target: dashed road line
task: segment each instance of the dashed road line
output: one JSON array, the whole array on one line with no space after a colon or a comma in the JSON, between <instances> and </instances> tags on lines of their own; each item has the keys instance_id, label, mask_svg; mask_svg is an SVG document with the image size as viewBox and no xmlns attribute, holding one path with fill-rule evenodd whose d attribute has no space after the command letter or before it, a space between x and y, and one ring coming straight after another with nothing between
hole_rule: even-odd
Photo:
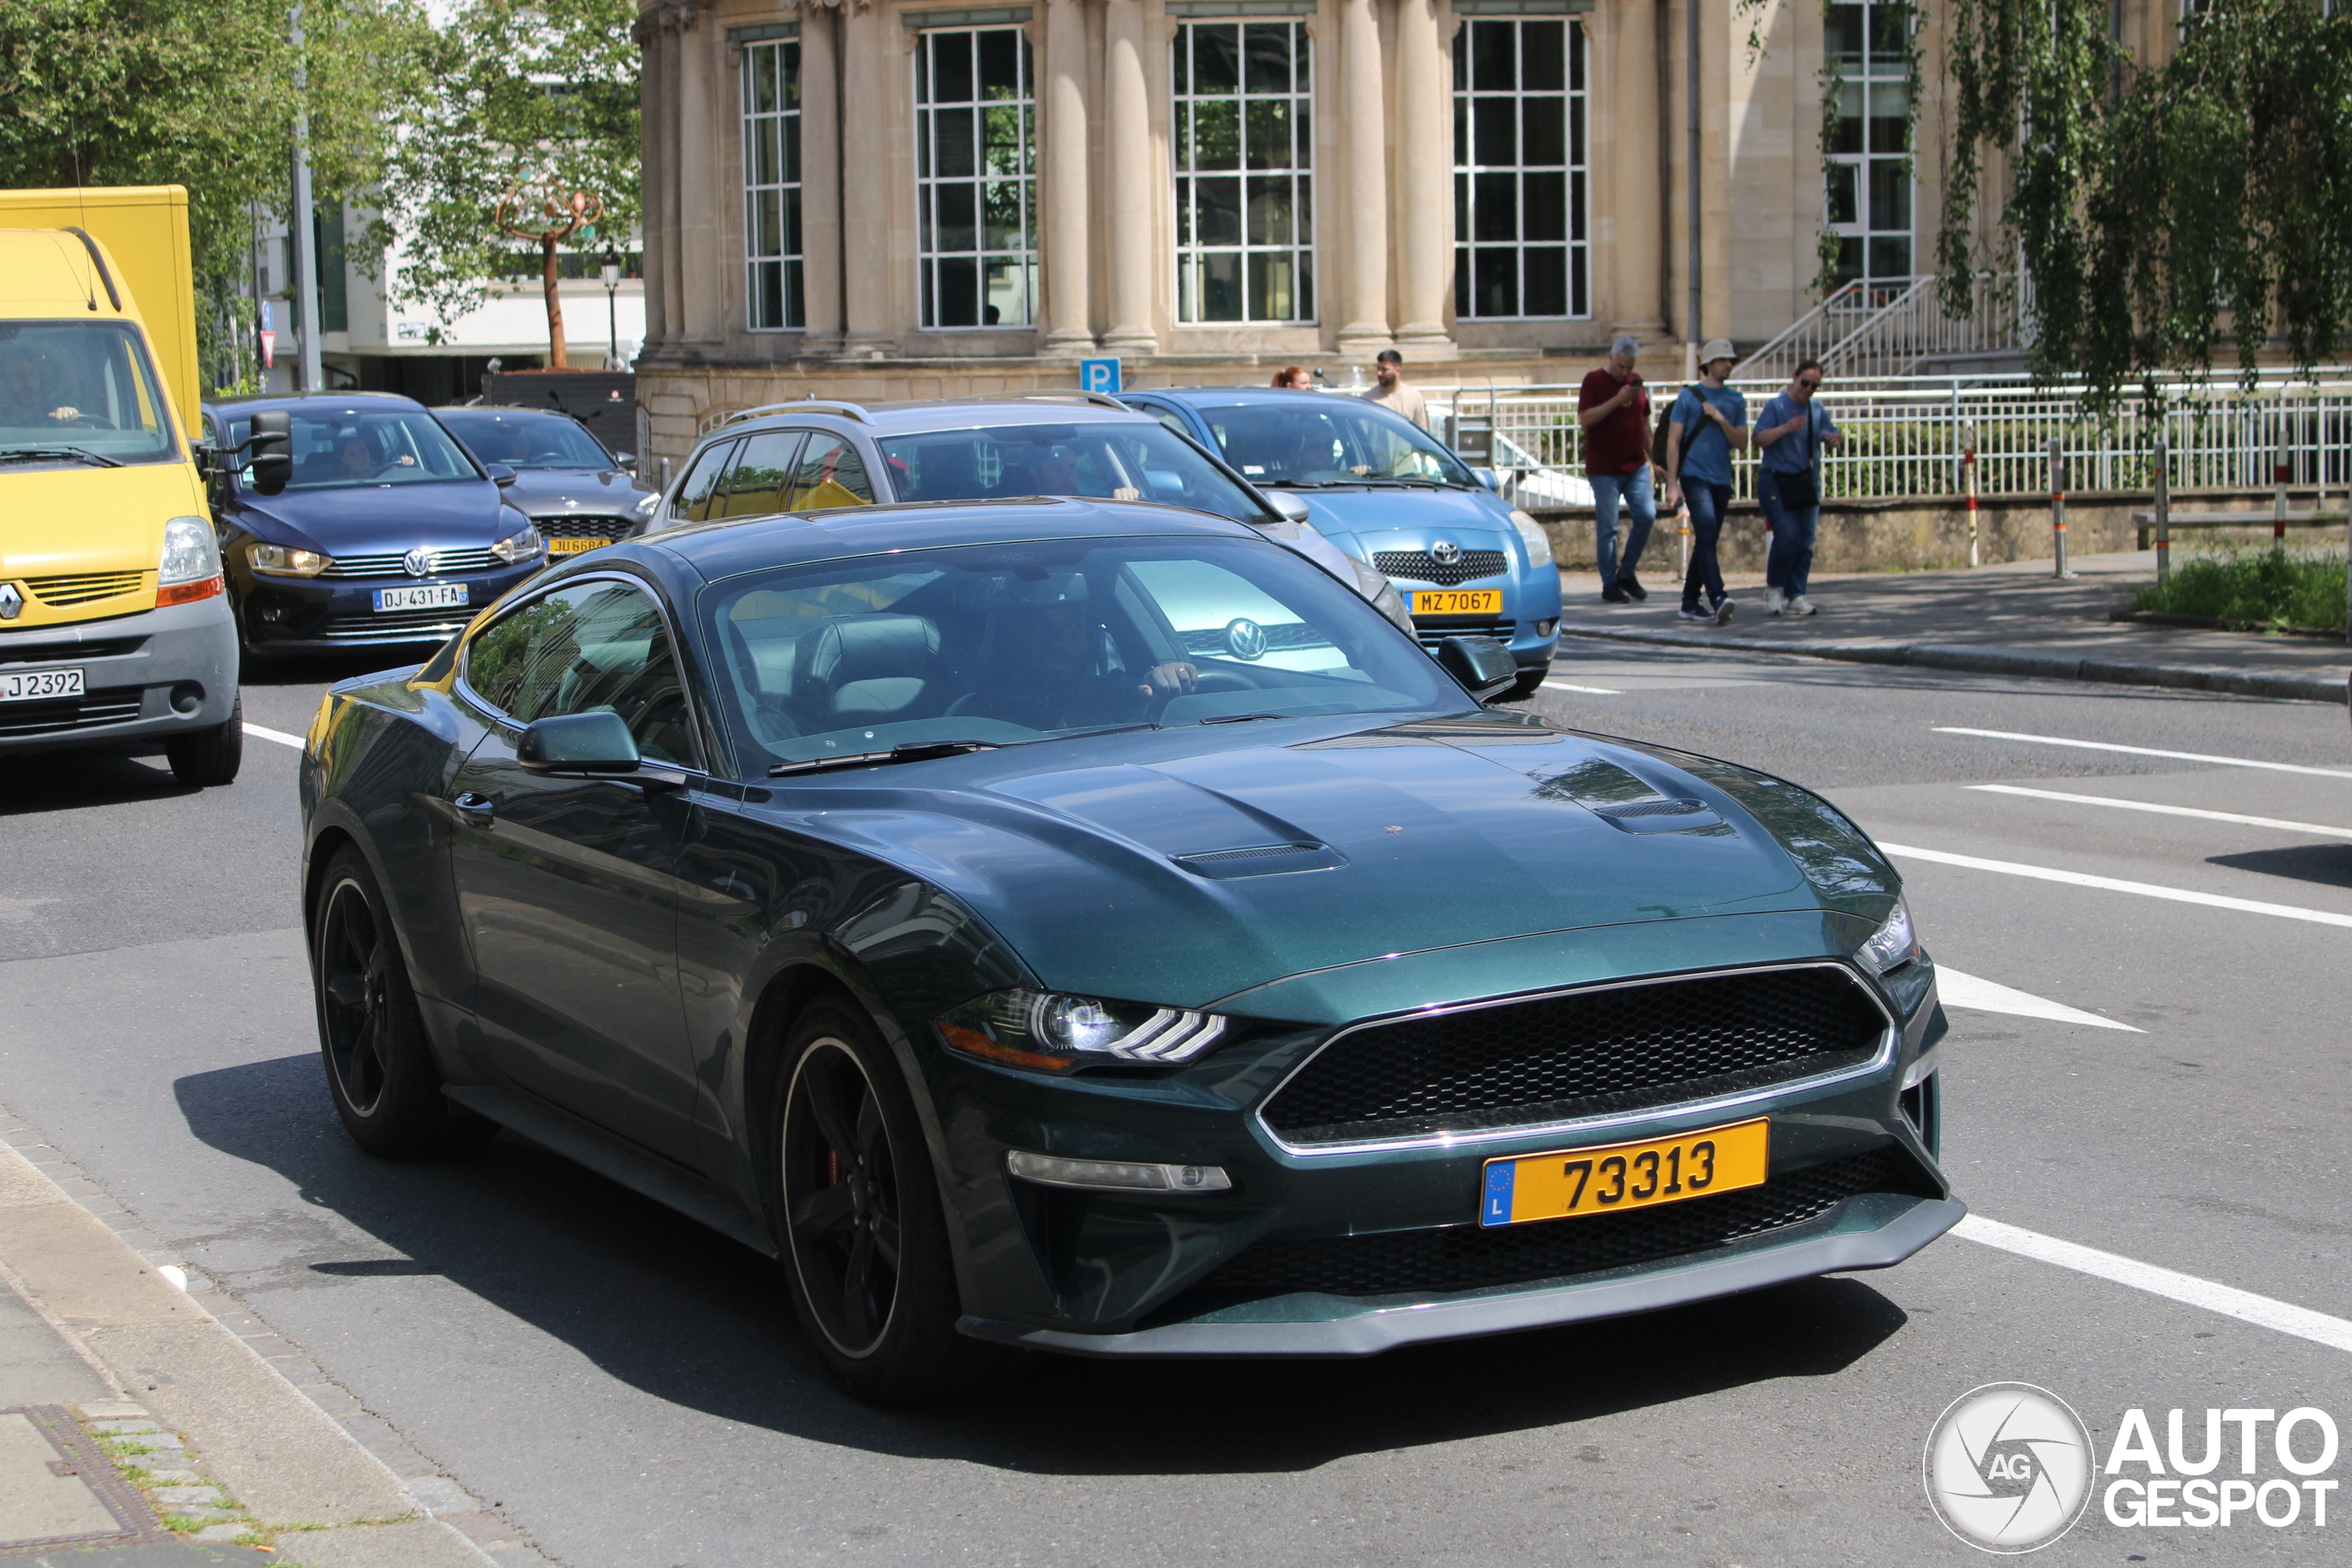
<instances>
[{"instance_id":1,"label":"dashed road line","mask_svg":"<svg viewBox=\"0 0 2352 1568\"><path fill-rule=\"evenodd\" d=\"M1950 968L1939 963L1936 966L1939 999L1946 1006L2038 1018L2052 1021L2132 1032L2145 1032L2137 1028Z\"/></svg>"},{"instance_id":2,"label":"dashed road line","mask_svg":"<svg viewBox=\"0 0 2352 1568\"><path fill-rule=\"evenodd\" d=\"M2340 1350L2352 1351L2352 1322L2212 1281L1972 1214L1960 1222L1951 1234L1979 1244L2098 1278Z\"/></svg>"},{"instance_id":3,"label":"dashed road line","mask_svg":"<svg viewBox=\"0 0 2352 1568\"><path fill-rule=\"evenodd\" d=\"M2263 902L2020 863L1945 852L1881 841L1879 848L1890 854L1939 863L2030 878L2352 929L2352 915Z\"/></svg>"},{"instance_id":4,"label":"dashed road line","mask_svg":"<svg viewBox=\"0 0 2352 1568\"><path fill-rule=\"evenodd\" d=\"M249 723L244 723L243 727L244 733L252 737L300 750L304 749L306 743L303 738Z\"/></svg>"},{"instance_id":5,"label":"dashed road line","mask_svg":"<svg viewBox=\"0 0 2352 1568\"><path fill-rule=\"evenodd\" d=\"M2103 796L2089 795L2000 784L1965 785L1972 790L2062 802L2120 808L2352 840L2352 829L2263 817Z\"/></svg>"},{"instance_id":6,"label":"dashed road line","mask_svg":"<svg viewBox=\"0 0 2352 1568\"><path fill-rule=\"evenodd\" d=\"M1595 694L1623 694L1622 690L1586 685L1574 684L1560 681L1547 679L1543 683L1544 689L1564 691Z\"/></svg>"},{"instance_id":7,"label":"dashed road line","mask_svg":"<svg viewBox=\"0 0 2352 1568\"><path fill-rule=\"evenodd\" d=\"M2322 768L2256 760L2148 748L2079 739L1956 727L1930 727L1933 732L2113 752L2326 777L2352 779L2352 771Z\"/></svg>"}]
</instances>

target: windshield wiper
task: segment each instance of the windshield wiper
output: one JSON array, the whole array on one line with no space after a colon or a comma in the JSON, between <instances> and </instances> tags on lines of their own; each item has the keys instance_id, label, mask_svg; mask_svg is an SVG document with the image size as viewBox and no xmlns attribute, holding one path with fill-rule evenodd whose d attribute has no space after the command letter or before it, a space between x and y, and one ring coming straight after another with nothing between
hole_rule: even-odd
<instances>
[{"instance_id":1,"label":"windshield wiper","mask_svg":"<svg viewBox=\"0 0 2352 1568\"><path fill-rule=\"evenodd\" d=\"M110 457L75 446L46 446L42 447L15 447L0 449L0 461L28 461L63 458L74 458L100 467L121 467L121 463Z\"/></svg>"},{"instance_id":2,"label":"windshield wiper","mask_svg":"<svg viewBox=\"0 0 2352 1568\"><path fill-rule=\"evenodd\" d=\"M1268 720L1296 716L1265 712L1255 712L1236 715L1219 716L1204 718L1196 722L1202 726L1239 723L1256 720Z\"/></svg>"},{"instance_id":3,"label":"windshield wiper","mask_svg":"<svg viewBox=\"0 0 2352 1568\"><path fill-rule=\"evenodd\" d=\"M834 769L923 761L1001 748L1001 743L972 740L901 743L885 750L854 753L779 763L770 768L768 776L775 777Z\"/></svg>"}]
</instances>

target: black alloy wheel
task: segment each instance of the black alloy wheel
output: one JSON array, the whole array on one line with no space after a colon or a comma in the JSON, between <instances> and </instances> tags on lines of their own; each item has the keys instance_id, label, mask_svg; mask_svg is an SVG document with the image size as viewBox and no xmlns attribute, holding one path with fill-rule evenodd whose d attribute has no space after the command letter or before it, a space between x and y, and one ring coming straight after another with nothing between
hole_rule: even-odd
<instances>
[{"instance_id":1,"label":"black alloy wheel","mask_svg":"<svg viewBox=\"0 0 2352 1568\"><path fill-rule=\"evenodd\" d=\"M817 1328L838 1353L854 1359L870 1356L884 1338L898 1307L903 1230L896 1160L878 1100L862 1065L842 1041L820 1037L800 1057L786 1100L785 1188L795 1262Z\"/></svg>"}]
</instances>

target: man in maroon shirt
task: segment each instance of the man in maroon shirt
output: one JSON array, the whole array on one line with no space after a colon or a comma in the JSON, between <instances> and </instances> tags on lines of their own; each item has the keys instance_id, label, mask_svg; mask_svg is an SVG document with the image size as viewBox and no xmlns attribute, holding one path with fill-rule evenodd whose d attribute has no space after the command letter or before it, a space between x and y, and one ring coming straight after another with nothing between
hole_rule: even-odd
<instances>
[{"instance_id":1,"label":"man in maroon shirt","mask_svg":"<svg viewBox=\"0 0 2352 1568\"><path fill-rule=\"evenodd\" d=\"M1588 476L1596 498L1596 558L1605 603L1621 603L1648 597L1634 571L1656 519L1649 446L1650 400L1635 367L1640 344L1631 334L1616 337L1605 366L1586 376L1580 389L1578 420L1584 430ZM1617 550L1617 522L1621 502L1630 518L1623 558Z\"/></svg>"}]
</instances>

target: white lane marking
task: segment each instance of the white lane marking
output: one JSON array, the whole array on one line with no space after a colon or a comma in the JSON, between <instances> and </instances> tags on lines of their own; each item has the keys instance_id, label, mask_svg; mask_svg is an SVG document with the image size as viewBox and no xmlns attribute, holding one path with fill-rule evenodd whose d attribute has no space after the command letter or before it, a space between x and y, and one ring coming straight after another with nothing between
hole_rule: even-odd
<instances>
[{"instance_id":1,"label":"white lane marking","mask_svg":"<svg viewBox=\"0 0 2352 1568\"><path fill-rule=\"evenodd\" d=\"M2109 1253L1972 1214L1961 1221L1951 1233L1987 1247L2072 1269L2341 1350L2352 1351L2352 1322L2193 1276Z\"/></svg>"},{"instance_id":2,"label":"white lane marking","mask_svg":"<svg viewBox=\"0 0 2352 1568\"><path fill-rule=\"evenodd\" d=\"M1878 847L1889 853L1935 863L2071 885L2343 927L2352 928L2352 915L2262 902L2095 875L1881 842Z\"/></svg>"},{"instance_id":3,"label":"white lane marking","mask_svg":"<svg viewBox=\"0 0 2352 1568\"><path fill-rule=\"evenodd\" d=\"M2132 1032L2145 1032L2131 1026L1951 969L1939 963L1935 966L1939 998L1947 1006L2018 1015Z\"/></svg>"},{"instance_id":4,"label":"white lane marking","mask_svg":"<svg viewBox=\"0 0 2352 1568\"><path fill-rule=\"evenodd\" d=\"M2105 751L2335 778L2352 778L2352 772L2246 759L2035 735L1955 727L1930 727L1933 732Z\"/></svg>"},{"instance_id":5,"label":"white lane marking","mask_svg":"<svg viewBox=\"0 0 2352 1568\"><path fill-rule=\"evenodd\" d=\"M2204 819L2347 839L2352 839L2352 829L2255 816L2101 796L2088 795L1997 784L1964 786L1978 791Z\"/></svg>"},{"instance_id":6,"label":"white lane marking","mask_svg":"<svg viewBox=\"0 0 2352 1568\"><path fill-rule=\"evenodd\" d=\"M247 735L300 750L303 749L306 743L303 738L245 722L242 727Z\"/></svg>"},{"instance_id":7,"label":"white lane marking","mask_svg":"<svg viewBox=\"0 0 2352 1568\"><path fill-rule=\"evenodd\" d=\"M1548 679L1542 683L1545 689L1549 689L1599 694L1623 694L1622 690L1574 684L1559 681Z\"/></svg>"}]
</instances>

